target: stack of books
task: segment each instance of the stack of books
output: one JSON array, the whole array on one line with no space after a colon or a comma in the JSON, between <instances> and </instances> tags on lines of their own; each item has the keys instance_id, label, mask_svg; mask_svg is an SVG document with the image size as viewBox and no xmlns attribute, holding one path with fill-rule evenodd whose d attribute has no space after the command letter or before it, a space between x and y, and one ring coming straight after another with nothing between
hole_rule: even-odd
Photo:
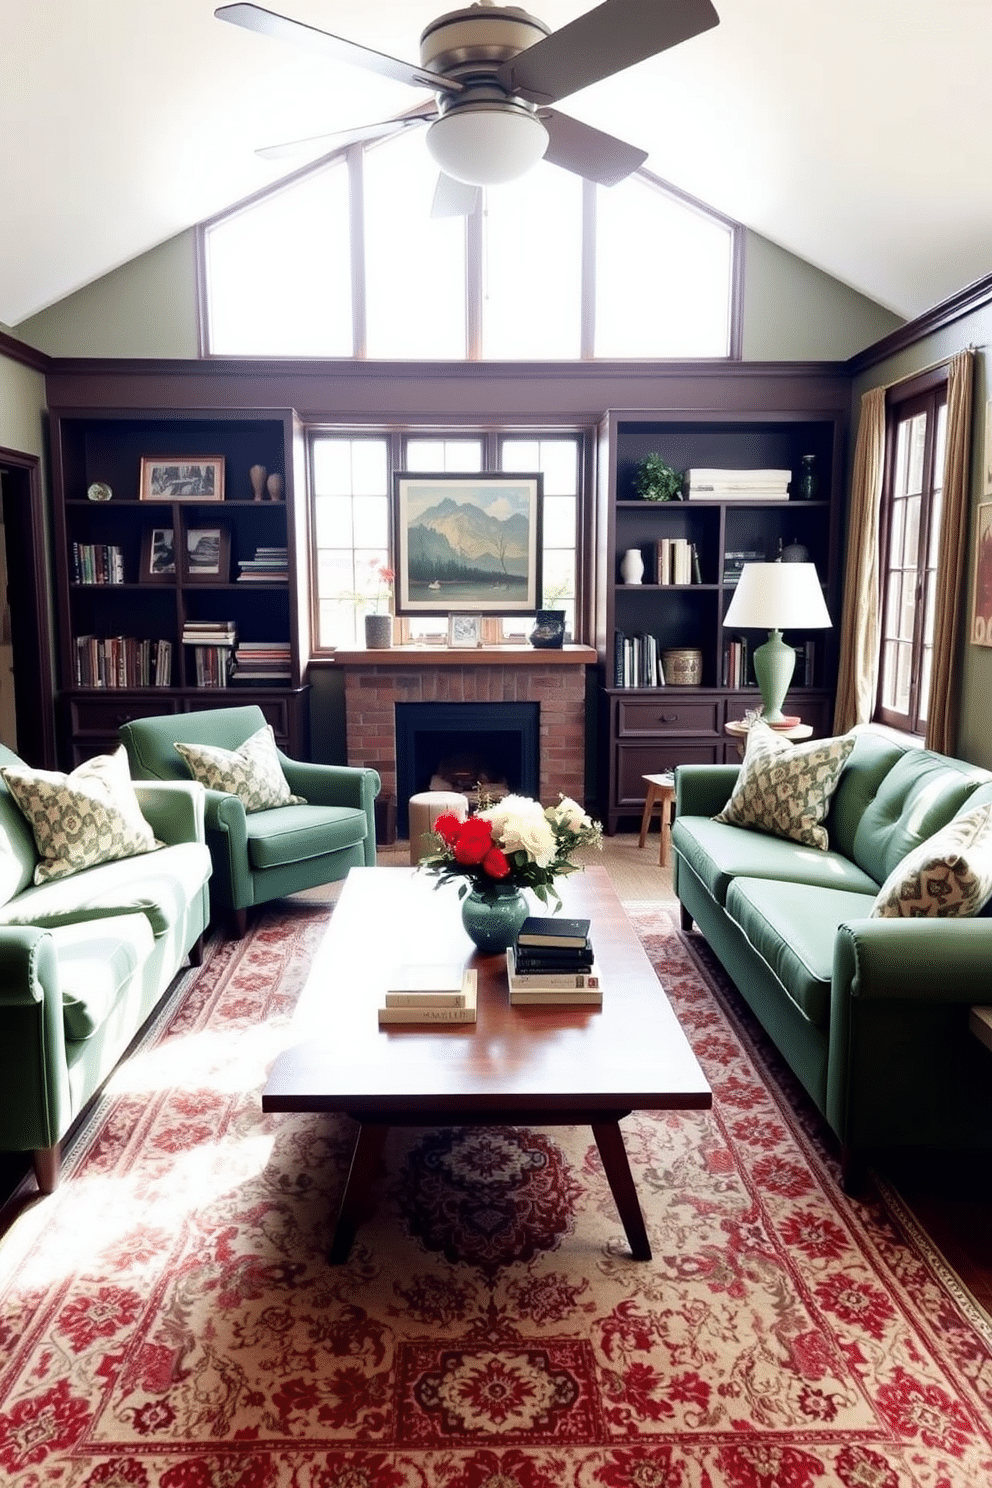
<instances>
[{"instance_id":1,"label":"stack of books","mask_svg":"<svg viewBox=\"0 0 992 1488\"><path fill-rule=\"evenodd\" d=\"M123 554L120 545L80 543L73 541L72 548L73 582L84 585L101 584L120 584L124 583Z\"/></svg>"},{"instance_id":2,"label":"stack of books","mask_svg":"<svg viewBox=\"0 0 992 1488\"><path fill-rule=\"evenodd\" d=\"M667 685L658 638L647 633L630 636L617 629L615 639L614 685L619 688L649 688Z\"/></svg>"},{"instance_id":3,"label":"stack of books","mask_svg":"<svg viewBox=\"0 0 992 1488\"><path fill-rule=\"evenodd\" d=\"M683 538L661 538L656 541L656 580L659 585L685 585L702 582L700 562L697 545Z\"/></svg>"},{"instance_id":4,"label":"stack of books","mask_svg":"<svg viewBox=\"0 0 992 1488\"><path fill-rule=\"evenodd\" d=\"M515 942L506 952L510 1005L551 1004L574 1004L598 1007L602 1002L602 986L589 934L589 919L530 916L523 924Z\"/></svg>"},{"instance_id":5,"label":"stack of books","mask_svg":"<svg viewBox=\"0 0 992 1488\"><path fill-rule=\"evenodd\" d=\"M256 546L254 559L237 561L240 571L237 582L288 582L288 551L287 547L267 546Z\"/></svg>"},{"instance_id":6,"label":"stack of books","mask_svg":"<svg viewBox=\"0 0 992 1488\"><path fill-rule=\"evenodd\" d=\"M233 620L208 621L189 621L183 625L182 642L194 648L195 682L197 687L227 687L233 668L233 651L237 641L237 626Z\"/></svg>"},{"instance_id":7,"label":"stack of books","mask_svg":"<svg viewBox=\"0 0 992 1488\"><path fill-rule=\"evenodd\" d=\"M292 671L291 643L278 641L240 642L234 652L236 679L239 683L289 683Z\"/></svg>"},{"instance_id":8,"label":"stack of books","mask_svg":"<svg viewBox=\"0 0 992 1488\"><path fill-rule=\"evenodd\" d=\"M417 965L400 968L392 976L382 1004L378 1009L378 1025L401 1024L435 1024L442 1023L475 1024L477 1017L477 970L446 964L442 965Z\"/></svg>"},{"instance_id":9,"label":"stack of books","mask_svg":"<svg viewBox=\"0 0 992 1488\"><path fill-rule=\"evenodd\" d=\"M686 471L686 489L689 500L729 500L752 501L787 500L792 473L790 469L744 469L694 468Z\"/></svg>"}]
</instances>

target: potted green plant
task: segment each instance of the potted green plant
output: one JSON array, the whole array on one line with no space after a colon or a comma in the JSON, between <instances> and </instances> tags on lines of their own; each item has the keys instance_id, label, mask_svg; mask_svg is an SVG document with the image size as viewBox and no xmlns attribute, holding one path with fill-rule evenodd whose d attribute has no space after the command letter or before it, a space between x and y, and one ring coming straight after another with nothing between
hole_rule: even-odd
<instances>
[{"instance_id":1,"label":"potted green plant","mask_svg":"<svg viewBox=\"0 0 992 1488\"><path fill-rule=\"evenodd\" d=\"M635 489L642 499L653 501L665 501L682 499L683 473L676 471L670 466L656 453L649 453L639 462L634 480Z\"/></svg>"}]
</instances>

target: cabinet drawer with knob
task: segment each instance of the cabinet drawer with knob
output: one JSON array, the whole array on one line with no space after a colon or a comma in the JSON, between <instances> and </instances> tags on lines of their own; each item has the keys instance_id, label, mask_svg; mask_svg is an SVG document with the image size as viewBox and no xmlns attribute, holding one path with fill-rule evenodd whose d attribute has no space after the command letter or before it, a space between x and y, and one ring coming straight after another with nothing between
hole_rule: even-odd
<instances>
[{"instance_id":1,"label":"cabinet drawer with knob","mask_svg":"<svg viewBox=\"0 0 992 1488\"><path fill-rule=\"evenodd\" d=\"M721 706L718 700L685 700L674 695L667 697L664 690L659 698L620 699L617 705L617 733L618 737L670 735L693 735L718 734L722 731Z\"/></svg>"},{"instance_id":2,"label":"cabinet drawer with knob","mask_svg":"<svg viewBox=\"0 0 992 1488\"><path fill-rule=\"evenodd\" d=\"M644 776L649 773L661 773L674 770L679 764L711 764L723 762L724 750L722 743L710 745L695 742L679 746L678 742L660 741L657 745L617 745L615 768L616 794L615 806L619 810L643 807L646 790Z\"/></svg>"},{"instance_id":3,"label":"cabinet drawer with knob","mask_svg":"<svg viewBox=\"0 0 992 1488\"><path fill-rule=\"evenodd\" d=\"M114 737L120 727L136 718L153 717L176 712L178 707L175 698L166 693L149 696L147 691L139 696L130 695L91 697L72 697L70 701L71 729L73 735L106 736Z\"/></svg>"}]
</instances>

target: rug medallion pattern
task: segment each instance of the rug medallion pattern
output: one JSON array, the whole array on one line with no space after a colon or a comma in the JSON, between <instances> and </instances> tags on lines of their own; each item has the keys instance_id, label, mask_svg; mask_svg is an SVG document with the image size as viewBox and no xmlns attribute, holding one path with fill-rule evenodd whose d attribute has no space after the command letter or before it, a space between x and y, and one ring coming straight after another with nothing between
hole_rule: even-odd
<instances>
[{"instance_id":1,"label":"rug medallion pattern","mask_svg":"<svg viewBox=\"0 0 992 1488\"><path fill-rule=\"evenodd\" d=\"M392 1131L374 1208L342 1268L324 1260L355 1130L344 1117L263 1116L258 1093L278 1047L327 912L288 905L269 910L240 945L220 944L113 1081L72 1153L60 1192L22 1215L0 1251L0 1482L7 1488L778 1488L979 1488L992 1482L992 1328L887 1195L846 1199L816 1118L758 1038L726 1011L718 971L698 960L664 906L631 914L715 1092L712 1112L636 1114L622 1124L655 1259L632 1263L590 1131L574 1128Z\"/></svg>"}]
</instances>

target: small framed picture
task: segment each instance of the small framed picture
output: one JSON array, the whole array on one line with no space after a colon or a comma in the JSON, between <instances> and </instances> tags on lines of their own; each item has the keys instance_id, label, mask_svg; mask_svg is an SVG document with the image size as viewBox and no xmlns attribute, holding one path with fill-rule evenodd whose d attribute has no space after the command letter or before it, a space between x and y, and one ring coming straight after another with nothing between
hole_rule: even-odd
<instances>
[{"instance_id":1,"label":"small framed picture","mask_svg":"<svg viewBox=\"0 0 992 1488\"><path fill-rule=\"evenodd\" d=\"M143 533L139 580L144 583L154 582L173 583L176 572L174 535L173 528L153 527Z\"/></svg>"},{"instance_id":2,"label":"small framed picture","mask_svg":"<svg viewBox=\"0 0 992 1488\"><path fill-rule=\"evenodd\" d=\"M190 583L224 584L228 582L230 559L230 534L226 529L218 527L191 527L186 530L184 556L184 581Z\"/></svg>"},{"instance_id":3,"label":"small framed picture","mask_svg":"<svg viewBox=\"0 0 992 1488\"><path fill-rule=\"evenodd\" d=\"M482 615L450 615L448 621L448 646L452 648L478 648L482 643L481 633L482 625Z\"/></svg>"},{"instance_id":4,"label":"small framed picture","mask_svg":"<svg viewBox=\"0 0 992 1488\"><path fill-rule=\"evenodd\" d=\"M142 501L193 501L197 502L220 501L224 500L224 457L141 457L139 495Z\"/></svg>"},{"instance_id":5,"label":"small framed picture","mask_svg":"<svg viewBox=\"0 0 992 1488\"><path fill-rule=\"evenodd\" d=\"M977 509L975 543L974 584L972 616L971 640L974 645L992 646L992 501L979 504Z\"/></svg>"}]
</instances>

